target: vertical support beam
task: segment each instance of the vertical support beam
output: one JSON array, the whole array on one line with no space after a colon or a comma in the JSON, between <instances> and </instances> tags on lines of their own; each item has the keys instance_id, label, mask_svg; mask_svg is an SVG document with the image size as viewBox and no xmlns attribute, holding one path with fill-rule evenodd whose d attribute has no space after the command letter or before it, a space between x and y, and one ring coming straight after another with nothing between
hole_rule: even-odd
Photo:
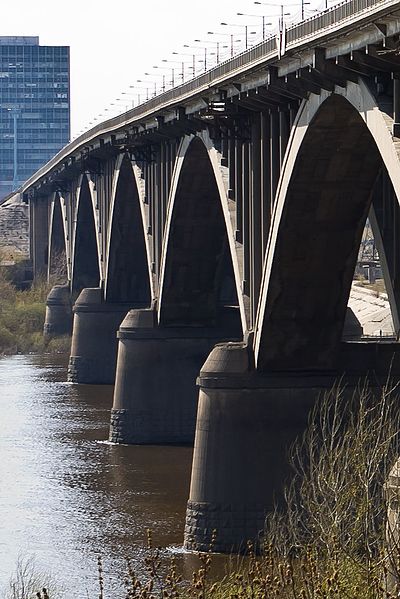
<instances>
[{"instance_id":1,"label":"vertical support beam","mask_svg":"<svg viewBox=\"0 0 400 599\"><path fill-rule=\"evenodd\" d=\"M230 136L228 143L228 164L229 180L229 184L228 195L230 199L234 199L235 195L236 185L236 171L235 148L235 140Z\"/></svg>"},{"instance_id":2,"label":"vertical support beam","mask_svg":"<svg viewBox=\"0 0 400 599\"><path fill-rule=\"evenodd\" d=\"M279 113L275 110L271 110L270 113L270 171L271 177L270 181L271 189L271 213L272 211L279 178L280 168L280 156L279 133Z\"/></svg>"},{"instance_id":3,"label":"vertical support beam","mask_svg":"<svg viewBox=\"0 0 400 599\"><path fill-rule=\"evenodd\" d=\"M299 110L292 107L294 106L291 106L289 112L289 134L290 136L290 132L294 124L295 119L298 111Z\"/></svg>"},{"instance_id":4,"label":"vertical support beam","mask_svg":"<svg viewBox=\"0 0 400 599\"><path fill-rule=\"evenodd\" d=\"M398 258L400 250L400 210L397 197L385 168L384 167L374 186L372 203L369 215L374 238L379 255L393 320L393 326L398 334L400 327L399 321L400 305L400 263Z\"/></svg>"},{"instance_id":5,"label":"vertical support beam","mask_svg":"<svg viewBox=\"0 0 400 599\"><path fill-rule=\"evenodd\" d=\"M151 207L152 223L151 228L152 240L153 256L152 260L153 264L152 267L153 273L157 273L158 261L158 249L157 245L158 225L158 202L156 182L156 162L151 161L149 165L149 177L150 189Z\"/></svg>"},{"instance_id":6,"label":"vertical support beam","mask_svg":"<svg viewBox=\"0 0 400 599\"><path fill-rule=\"evenodd\" d=\"M235 169L236 181L235 185L236 193L235 195L236 199L236 218L237 228L235 234L236 239L239 243L243 243L242 226L242 211L243 205L242 182L242 148L243 144L240 140L236 140L235 145Z\"/></svg>"},{"instance_id":7,"label":"vertical support beam","mask_svg":"<svg viewBox=\"0 0 400 599\"><path fill-rule=\"evenodd\" d=\"M161 217L161 242L165 225L168 194L168 181L167 174L168 166L167 168L168 156L168 143L166 142L162 144L160 149L161 153L160 157L161 163L160 183L161 189L160 188L161 195L160 199L161 203L161 208L162 212Z\"/></svg>"},{"instance_id":8,"label":"vertical support beam","mask_svg":"<svg viewBox=\"0 0 400 599\"><path fill-rule=\"evenodd\" d=\"M162 236L163 208L162 185L162 159L163 161L162 145L157 148L155 161L153 165L154 177L154 183L155 211L154 219L155 225L154 237L155 251L155 271L158 278L161 258Z\"/></svg>"},{"instance_id":9,"label":"vertical support beam","mask_svg":"<svg viewBox=\"0 0 400 599\"><path fill-rule=\"evenodd\" d=\"M400 137L400 79L394 76L393 81L393 123L392 132L394 137Z\"/></svg>"},{"instance_id":10,"label":"vertical support beam","mask_svg":"<svg viewBox=\"0 0 400 599\"><path fill-rule=\"evenodd\" d=\"M250 272L250 232L249 228L250 198L250 142L245 142L242 146L242 199L243 203L242 208L242 234L243 252L244 260L243 265L244 279L243 283L244 287L243 291L245 295L249 296L251 287L250 282L251 273Z\"/></svg>"},{"instance_id":11,"label":"vertical support beam","mask_svg":"<svg viewBox=\"0 0 400 599\"><path fill-rule=\"evenodd\" d=\"M264 255L267 243L271 221L271 207L272 203L271 194L271 179L270 166L271 162L270 143L270 119L268 113L262 113L261 116L261 209L262 231L262 259L264 259Z\"/></svg>"},{"instance_id":12,"label":"vertical support beam","mask_svg":"<svg viewBox=\"0 0 400 599\"><path fill-rule=\"evenodd\" d=\"M251 302L251 322L255 323L260 286L262 267L262 223L261 200L261 160L262 152L261 129L262 117L261 113L257 113L253 118L252 128L251 159L251 197L250 212L251 230L250 228L251 259L250 263L251 267L251 288L250 292Z\"/></svg>"},{"instance_id":13,"label":"vertical support beam","mask_svg":"<svg viewBox=\"0 0 400 599\"><path fill-rule=\"evenodd\" d=\"M289 116L287 112L283 110L279 110L279 141L280 163L280 167L282 167L288 141L289 135L289 122L288 116Z\"/></svg>"},{"instance_id":14,"label":"vertical support beam","mask_svg":"<svg viewBox=\"0 0 400 599\"><path fill-rule=\"evenodd\" d=\"M48 260L49 230L49 209L47 197L38 197L30 201L31 203L31 226L32 248L33 275L35 279L42 276L46 276Z\"/></svg>"},{"instance_id":15,"label":"vertical support beam","mask_svg":"<svg viewBox=\"0 0 400 599\"><path fill-rule=\"evenodd\" d=\"M392 316L394 329L398 336L400 329L399 313L398 292L396 294L395 285L396 281L391 276L390 269L388 263L383 239L373 205L371 205L369 216L374 239L378 252L388 298Z\"/></svg>"}]
</instances>

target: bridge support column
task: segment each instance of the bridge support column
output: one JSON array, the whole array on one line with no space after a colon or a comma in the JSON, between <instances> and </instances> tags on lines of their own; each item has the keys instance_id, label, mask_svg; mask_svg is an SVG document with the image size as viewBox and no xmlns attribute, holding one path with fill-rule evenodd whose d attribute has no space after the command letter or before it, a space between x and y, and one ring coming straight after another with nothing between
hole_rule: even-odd
<instances>
[{"instance_id":1,"label":"bridge support column","mask_svg":"<svg viewBox=\"0 0 400 599\"><path fill-rule=\"evenodd\" d=\"M261 377L252 370L250 350L243 343L218 344L212 351L201 371L198 381L200 389L190 493L187 510L184 545L191 550L209 551L214 529L217 536L212 549L219 552L241 551L246 549L247 540L254 542L256 549L262 536L266 515L281 498L285 479L289 474L287 451L294 440L305 429L309 411L322 389L331 387L332 377L310 377L298 375Z\"/></svg>"},{"instance_id":2,"label":"bridge support column","mask_svg":"<svg viewBox=\"0 0 400 599\"><path fill-rule=\"evenodd\" d=\"M116 304L104 302L103 297L103 290L99 288L87 288L82 290L73 308L74 313L71 352L68 369L68 380L76 383L99 384L114 384L117 352L117 331L119 326L130 306L123 304Z\"/></svg>"},{"instance_id":3,"label":"bridge support column","mask_svg":"<svg viewBox=\"0 0 400 599\"><path fill-rule=\"evenodd\" d=\"M394 137L400 137L400 79L396 77L393 80L393 120L392 133Z\"/></svg>"},{"instance_id":4,"label":"bridge support column","mask_svg":"<svg viewBox=\"0 0 400 599\"><path fill-rule=\"evenodd\" d=\"M116 380L110 430L110 440L119 443L148 444L193 443L196 418L198 394L196 379L201 366L214 345L222 339L232 337L232 327L228 335L223 329L194 327L159 327L156 322L156 315L153 309L130 310L120 327L118 333L119 343Z\"/></svg>"},{"instance_id":5,"label":"bridge support column","mask_svg":"<svg viewBox=\"0 0 400 599\"><path fill-rule=\"evenodd\" d=\"M55 285L49 293L46 302L46 311L44 327L44 337L48 340L53 337L65 335L71 335L72 327L72 312L70 288L68 284L63 285Z\"/></svg>"},{"instance_id":6,"label":"bridge support column","mask_svg":"<svg viewBox=\"0 0 400 599\"><path fill-rule=\"evenodd\" d=\"M49 211L47 198L40 197L30 201L30 205L31 251L30 251L33 264L33 275L34 279L47 275L48 257L49 223Z\"/></svg>"}]
</instances>

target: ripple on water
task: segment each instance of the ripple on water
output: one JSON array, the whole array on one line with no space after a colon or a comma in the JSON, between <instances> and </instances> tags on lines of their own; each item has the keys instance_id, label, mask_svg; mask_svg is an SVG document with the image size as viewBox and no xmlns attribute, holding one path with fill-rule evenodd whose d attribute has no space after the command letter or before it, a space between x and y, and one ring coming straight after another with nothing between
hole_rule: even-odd
<instances>
[{"instance_id":1,"label":"ripple on water","mask_svg":"<svg viewBox=\"0 0 400 599\"><path fill-rule=\"evenodd\" d=\"M97 554L103 554L107 588L115 590L114 598L121 596L121 575L125 568L125 556L130 555L135 568L139 573L144 571L143 561L146 530L151 527L155 543L163 547L180 547L189 482L192 450L186 447L151 447L119 445L107 441L113 387L106 386L77 385L66 382L66 360L56 356L12 356L0 358L0 408L2 412L2 425L0 429L0 532L0 594L6 587L19 555L35 556L39 567L53 573L70 595L94 596L97 591Z\"/></svg>"}]
</instances>

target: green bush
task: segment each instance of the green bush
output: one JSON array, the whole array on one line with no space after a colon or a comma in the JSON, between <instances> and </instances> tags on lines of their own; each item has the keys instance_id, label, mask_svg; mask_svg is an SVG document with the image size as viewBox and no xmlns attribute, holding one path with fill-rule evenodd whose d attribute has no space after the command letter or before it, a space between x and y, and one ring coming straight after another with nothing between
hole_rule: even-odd
<instances>
[{"instance_id":1,"label":"green bush","mask_svg":"<svg viewBox=\"0 0 400 599\"><path fill-rule=\"evenodd\" d=\"M17 352L42 351L45 347L43 339L43 328L46 310L45 301L49 290L44 281L39 281L26 291L18 291L7 278L4 269L0 268L0 353L13 353Z\"/></svg>"},{"instance_id":2,"label":"green bush","mask_svg":"<svg viewBox=\"0 0 400 599\"><path fill-rule=\"evenodd\" d=\"M15 307L15 319L17 323L17 333L24 334L34 333L44 329L43 328L46 308L43 303L36 302L34 303L17 303Z\"/></svg>"},{"instance_id":3,"label":"green bush","mask_svg":"<svg viewBox=\"0 0 400 599\"><path fill-rule=\"evenodd\" d=\"M16 350L17 342L15 335L8 330L0 320L0 353L12 353Z\"/></svg>"}]
</instances>

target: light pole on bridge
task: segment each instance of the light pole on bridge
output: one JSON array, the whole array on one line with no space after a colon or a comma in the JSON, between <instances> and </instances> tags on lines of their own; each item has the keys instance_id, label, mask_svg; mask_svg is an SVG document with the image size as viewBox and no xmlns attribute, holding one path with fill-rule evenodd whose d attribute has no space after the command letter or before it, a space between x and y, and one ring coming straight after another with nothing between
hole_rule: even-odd
<instances>
[{"instance_id":1,"label":"light pole on bridge","mask_svg":"<svg viewBox=\"0 0 400 599\"><path fill-rule=\"evenodd\" d=\"M271 16L265 17L267 16L261 15L262 21L262 36L263 40L265 40L265 36L266 26L268 26L272 25L272 22L266 22L265 19L267 18L271 18ZM259 15L250 14L238 12L236 16L255 17L259 18L261 16Z\"/></svg>"},{"instance_id":2,"label":"light pole on bridge","mask_svg":"<svg viewBox=\"0 0 400 599\"><path fill-rule=\"evenodd\" d=\"M280 8L281 24L283 28L284 20L284 16L291 16L291 13L289 12L284 13L284 8L291 7L299 7L300 5L301 11L301 20L304 20L305 16L305 7L311 4L311 2L306 0L300 0L300 2L287 4L274 4L258 1L254 1L254 4L257 5L267 6L270 8L275 7Z\"/></svg>"},{"instance_id":3,"label":"light pole on bridge","mask_svg":"<svg viewBox=\"0 0 400 599\"><path fill-rule=\"evenodd\" d=\"M184 82L185 76L185 66L186 66L184 61L178 61L167 59L162 59L162 62L165 63L177 64L181 65L181 69L182 69L180 73L177 74L181 75L182 84ZM188 67L188 68L193 70L195 68L192 66Z\"/></svg>"},{"instance_id":4,"label":"light pole on bridge","mask_svg":"<svg viewBox=\"0 0 400 599\"><path fill-rule=\"evenodd\" d=\"M215 43L216 45L216 54L215 52L216 58L216 63L219 64L220 56L220 45L219 41L209 40L205 40L195 39L194 42L203 43ZM229 47L227 46L223 46L224 48ZM212 32L206 32L209 34Z\"/></svg>"},{"instance_id":5,"label":"light pole on bridge","mask_svg":"<svg viewBox=\"0 0 400 599\"><path fill-rule=\"evenodd\" d=\"M234 55L234 42L239 42L243 41L240 38L235 40L234 38L234 34L226 33L227 32L212 31L208 31L207 34L210 35L226 36L230 38L230 51L231 59Z\"/></svg>"},{"instance_id":6,"label":"light pole on bridge","mask_svg":"<svg viewBox=\"0 0 400 599\"><path fill-rule=\"evenodd\" d=\"M221 26L238 27L239 27L243 29L244 26L245 36L245 48L247 51L248 47L248 25L235 24L231 23L221 22L220 24ZM255 33L257 32L253 32L251 33Z\"/></svg>"},{"instance_id":7,"label":"light pole on bridge","mask_svg":"<svg viewBox=\"0 0 400 599\"><path fill-rule=\"evenodd\" d=\"M203 48L197 46L193 46L186 44L184 44L183 47L185 48L189 48L199 50L203 50L204 52L204 69L206 72L207 68L207 47L203 47Z\"/></svg>"},{"instance_id":8,"label":"light pole on bridge","mask_svg":"<svg viewBox=\"0 0 400 599\"><path fill-rule=\"evenodd\" d=\"M193 75L195 75L196 69L196 55L191 53L178 52L174 51L173 53L172 51L172 55L177 56L188 56L192 58L192 67ZM184 63L182 60L182 65L184 65Z\"/></svg>"}]
</instances>

